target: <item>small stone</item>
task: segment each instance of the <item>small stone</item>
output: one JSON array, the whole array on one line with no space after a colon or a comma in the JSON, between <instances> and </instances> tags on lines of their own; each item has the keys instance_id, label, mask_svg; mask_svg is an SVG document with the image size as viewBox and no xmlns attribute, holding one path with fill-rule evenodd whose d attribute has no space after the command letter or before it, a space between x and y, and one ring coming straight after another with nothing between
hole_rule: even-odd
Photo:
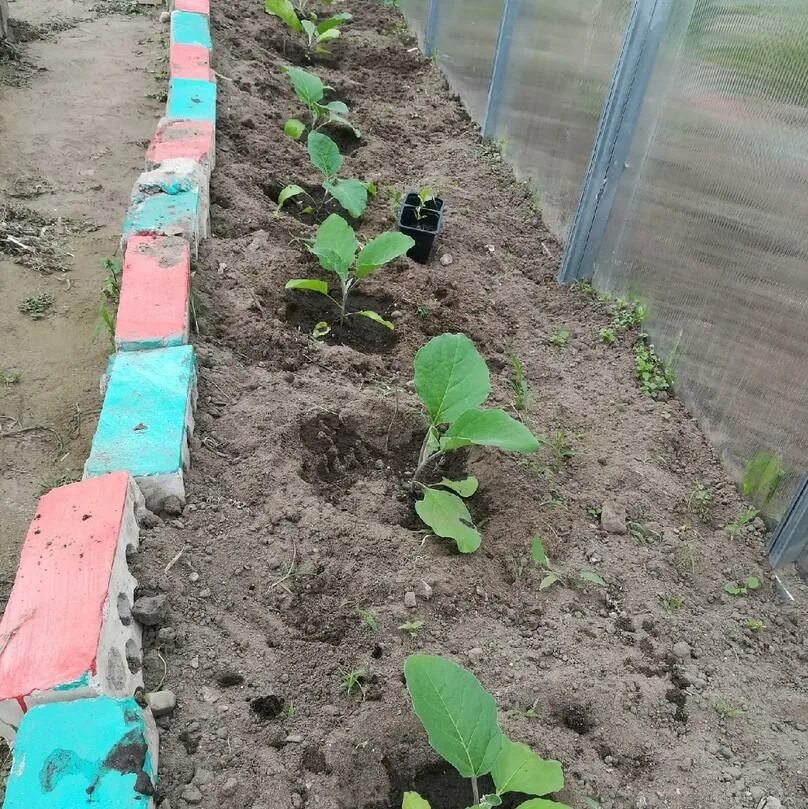
<instances>
[{"instance_id":1,"label":"small stone","mask_svg":"<svg viewBox=\"0 0 808 809\"><path fill-rule=\"evenodd\" d=\"M164 622L167 616L168 608L168 601L165 595L140 597L134 603L131 611L134 618L140 623L145 626L158 626Z\"/></svg>"},{"instance_id":2,"label":"small stone","mask_svg":"<svg viewBox=\"0 0 808 809\"><path fill-rule=\"evenodd\" d=\"M170 16L169 12L165 11L162 11L159 17L160 22L164 24L168 23L170 20Z\"/></svg>"},{"instance_id":3,"label":"small stone","mask_svg":"<svg viewBox=\"0 0 808 809\"><path fill-rule=\"evenodd\" d=\"M188 575L189 580L193 583L199 581L200 576L198 572L194 571Z\"/></svg>"},{"instance_id":4,"label":"small stone","mask_svg":"<svg viewBox=\"0 0 808 809\"><path fill-rule=\"evenodd\" d=\"M199 596L202 598L207 598L211 596L211 592L210 588L204 588L199 592Z\"/></svg>"},{"instance_id":5,"label":"small stone","mask_svg":"<svg viewBox=\"0 0 808 809\"><path fill-rule=\"evenodd\" d=\"M201 803L203 796L199 788L192 784L190 784L184 788L181 794L182 799L184 800L189 804L195 805Z\"/></svg>"},{"instance_id":6,"label":"small stone","mask_svg":"<svg viewBox=\"0 0 808 809\"><path fill-rule=\"evenodd\" d=\"M484 650L480 647L472 647L467 653L470 660L473 661L479 660L484 655Z\"/></svg>"},{"instance_id":7,"label":"small stone","mask_svg":"<svg viewBox=\"0 0 808 809\"><path fill-rule=\"evenodd\" d=\"M204 786L211 783L214 779L213 772L207 769L199 767L195 772L192 783L200 786Z\"/></svg>"},{"instance_id":8,"label":"small stone","mask_svg":"<svg viewBox=\"0 0 808 809\"><path fill-rule=\"evenodd\" d=\"M453 264L453 256L449 253L444 253L439 259L441 266L449 266Z\"/></svg>"},{"instance_id":9,"label":"small stone","mask_svg":"<svg viewBox=\"0 0 808 809\"><path fill-rule=\"evenodd\" d=\"M225 782L221 788L220 793L223 797L229 798L234 796L238 788L239 783L237 779L231 777Z\"/></svg>"},{"instance_id":10,"label":"small stone","mask_svg":"<svg viewBox=\"0 0 808 809\"><path fill-rule=\"evenodd\" d=\"M180 516L183 512L184 507L182 501L176 496L173 495L166 498L163 504L163 512L168 515L174 517Z\"/></svg>"},{"instance_id":11,"label":"small stone","mask_svg":"<svg viewBox=\"0 0 808 809\"><path fill-rule=\"evenodd\" d=\"M769 796L762 799L759 803L756 809L782 809L782 805L780 799L773 796Z\"/></svg>"},{"instance_id":12,"label":"small stone","mask_svg":"<svg viewBox=\"0 0 808 809\"><path fill-rule=\"evenodd\" d=\"M685 660L690 658L692 650L689 644L683 641L679 641L673 645L672 650L674 656L681 660Z\"/></svg>"},{"instance_id":13,"label":"small stone","mask_svg":"<svg viewBox=\"0 0 808 809\"><path fill-rule=\"evenodd\" d=\"M160 518L155 514L144 506L136 511L136 519L140 527L149 529L157 526L160 522Z\"/></svg>"},{"instance_id":14,"label":"small stone","mask_svg":"<svg viewBox=\"0 0 808 809\"><path fill-rule=\"evenodd\" d=\"M426 600L431 600L433 593L433 588L426 582L422 582L421 593L422 597Z\"/></svg>"},{"instance_id":15,"label":"small stone","mask_svg":"<svg viewBox=\"0 0 808 809\"><path fill-rule=\"evenodd\" d=\"M412 609L416 608L417 604L416 596L414 591L407 591L404 596L404 603L405 607Z\"/></svg>"},{"instance_id":16,"label":"small stone","mask_svg":"<svg viewBox=\"0 0 808 809\"><path fill-rule=\"evenodd\" d=\"M157 718L170 715L174 710L176 706L176 696L172 691L168 690L159 691L147 693L145 697L148 705L154 717Z\"/></svg>"},{"instance_id":17,"label":"small stone","mask_svg":"<svg viewBox=\"0 0 808 809\"><path fill-rule=\"evenodd\" d=\"M755 805L755 806L765 797L766 793L764 789L758 786L754 786L749 789L749 793Z\"/></svg>"},{"instance_id":18,"label":"small stone","mask_svg":"<svg viewBox=\"0 0 808 809\"><path fill-rule=\"evenodd\" d=\"M299 744L303 742L303 736L298 734L287 735L284 742L291 744Z\"/></svg>"},{"instance_id":19,"label":"small stone","mask_svg":"<svg viewBox=\"0 0 808 809\"><path fill-rule=\"evenodd\" d=\"M626 509L621 505L612 501L607 501L602 504L601 511L601 528L608 533L618 534L622 535L627 533L626 520L627 520Z\"/></svg>"},{"instance_id":20,"label":"small stone","mask_svg":"<svg viewBox=\"0 0 808 809\"><path fill-rule=\"evenodd\" d=\"M391 320L399 320L404 317L404 312L400 310L395 310L391 312L390 317Z\"/></svg>"}]
</instances>

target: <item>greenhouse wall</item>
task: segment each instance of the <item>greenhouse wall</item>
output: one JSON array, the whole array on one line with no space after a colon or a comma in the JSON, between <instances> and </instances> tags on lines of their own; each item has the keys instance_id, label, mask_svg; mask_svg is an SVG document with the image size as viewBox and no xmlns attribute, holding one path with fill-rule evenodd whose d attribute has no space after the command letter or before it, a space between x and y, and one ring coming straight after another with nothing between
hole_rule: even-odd
<instances>
[{"instance_id":1,"label":"greenhouse wall","mask_svg":"<svg viewBox=\"0 0 808 809\"><path fill-rule=\"evenodd\" d=\"M579 261L565 280L592 278L600 291L643 299L650 311L646 330L677 373L677 393L701 422L722 458L740 482L751 459L767 458L782 471L782 482L765 509L772 517L782 516L808 467L808 241L804 224L808 219L808 7L804 0L675 0L403 0L405 14L487 135L498 140L519 175L533 179L546 223Z\"/></svg>"}]
</instances>

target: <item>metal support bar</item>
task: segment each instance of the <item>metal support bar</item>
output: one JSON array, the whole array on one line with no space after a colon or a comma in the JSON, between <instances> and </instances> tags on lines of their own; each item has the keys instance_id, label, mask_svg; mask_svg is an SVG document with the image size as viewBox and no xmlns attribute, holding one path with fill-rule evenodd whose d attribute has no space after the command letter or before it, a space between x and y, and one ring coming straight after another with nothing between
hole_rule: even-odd
<instances>
[{"instance_id":1,"label":"metal support bar","mask_svg":"<svg viewBox=\"0 0 808 809\"><path fill-rule=\"evenodd\" d=\"M806 473L776 530L770 542L768 549L769 561L774 569L796 561L804 554L808 552L808 473Z\"/></svg>"},{"instance_id":2,"label":"metal support bar","mask_svg":"<svg viewBox=\"0 0 808 809\"><path fill-rule=\"evenodd\" d=\"M506 72L510 57L510 53L517 11L517 0L505 0L499 27L485 114L482 129L483 138L491 138L495 132L501 106Z\"/></svg>"},{"instance_id":3,"label":"metal support bar","mask_svg":"<svg viewBox=\"0 0 808 809\"><path fill-rule=\"evenodd\" d=\"M583 181L576 211L569 233L563 262L558 277L559 284L592 277L594 265L606 228L620 178L622 174L660 44L671 12L673 0L635 0L598 128L587 172Z\"/></svg>"},{"instance_id":4,"label":"metal support bar","mask_svg":"<svg viewBox=\"0 0 808 809\"><path fill-rule=\"evenodd\" d=\"M424 52L427 57L432 58L435 53L436 47L436 35L439 11L439 4L440 0L428 0L428 9L426 25L424 36Z\"/></svg>"}]
</instances>

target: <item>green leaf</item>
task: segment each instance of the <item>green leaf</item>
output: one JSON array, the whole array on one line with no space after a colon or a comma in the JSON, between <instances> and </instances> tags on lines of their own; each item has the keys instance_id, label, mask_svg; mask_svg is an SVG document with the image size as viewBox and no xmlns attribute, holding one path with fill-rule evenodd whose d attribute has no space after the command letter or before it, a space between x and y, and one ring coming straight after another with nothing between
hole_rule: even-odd
<instances>
[{"instance_id":1,"label":"green leaf","mask_svg":"<svg viewBox=\"0 0 808 809\"><path fill-rule=\"evenodd\" d=\"M746 588L740 586L735 582L728 582L724 584L724 591L732 595L739 595L746 594Z\"/></svg>"},{"instance_id":2,"label":"green leaf","mask_svg":"<svg viewBox=\"0 0 808 809\"><path fill-rule=\"evenodd\" d=\"M310 40L316 36L316 26L311 20L307 19L302 19L301 24L302 28Z\"/></svg>"},{"instance_id":3,"label":"green leaf","mask_svg":"<svg viewBox=\"0 0 808 809\"><path fill-rule=\"evenodd\" d=\"M349 115L350 111L347 105L343 101L335 100L324 105L324 109L330 112L340 115Z\"/></svg>"},{"instance_id":4,"label":"green leaf","mask_svg":"<svg viewBox=\"0 0 808 809\"><path fill-rule=\"evenodd\" d=\"M415 242L411 237L402 233L390 231L380 234L370 241L359 253L356 260L355 271L357 278L362 279L382 266L406 254L409 249L414 246Z\"/></svg>"},{"instance_id":5,"label":"green leaf","mask_svg":"<svg viewBox=\"0 0 808 809\"><path fill-rule=\"evenodd\" d=\"M312 330L312 336L316 339L322 338L327 335L331 332L331 328L329 324L325 321L320 321L315 324Z\"/></svg>"},{"instance_id":6,"label":"green leaf","mask_svg":"<svg viewBox=\"0 0 808 809\"><path fill-rule=\"evenodd\" d=\"M317 31L320 35L340 25L341 23L349 21L352 19L352 15L346 11L332 16L324 20L317 25Z\"/></svg>"},{"instance_id":7,"label":"green leaf","mask_svg":"<svg viewBox=\"0 0 808 809\"><path fill-rule=\"evenodd\" d=\"M415 382L416 390L428 413L433 425L452 422L466 411L483 403L490 393L490 382L488 368L471 340L463 334L444 334L433 338L417 352L415 359Z\"/></svg>"},{"instance_id":8,"label":"green leaf","mask_svg":"<svg viewBox=\"0 0 808 809\"><path fill-rule=\"evenodd\" d=\"M486 692L473 674L451 661L436 656L424 655L412 655L407 658L404 668L407 687L413 703L413 709L427 731L429 744L464 777L479 776L490 772L501 750L504 738L498 725L496 707L493 697Z\"/></svg>"},{"instance_id":9,"label":"green leaf","mask_svg":"<svg viewBox=\"0 0 808 809\"><path fill-rule=\"evenodd\" d=\"M281 190L278 199L278 209L280 210L286 201L298 195L304 194L306 193L304 189L298 185L294 184L290 184Z\"/></svg>"},{"instance_id":10,"label":"green leaf","mask_svg":"<svg viewBox=\"0 0 808 809\"><path fill-rule=\"evenodd\" d=\"M542 798L534 798L520 804L516 809L572 809L568 805L558 802Z\"/></svg>"},{"instance_id":11,"label":"green leaf","mask_svg":"<svg viewBox=\"0 0 808 809\"><path fill-rule=\"evenodd\" d=\"M343 280L347 279L349 269L352 265L357 247L357 240L354 232L346 220L337 214L331 214L319 227L313 243L309 249L318 259L321 266L325 269L334 272Z\"/></svg>"},{"instance_id":12,"label":"green leaf","mask_svg":"<svg viewBox=\"0 0 808 809\"><path fill-rule=\"evenodd\" d=\"M479 483L477 477L470 476L465 479L460 481L452 481L444 477L438 485L450 489L462 497L467 498L472 496L477 491Z\"/></svg>"},{"instance_id":13,"label":"green leaf","mask_svg":"<svg viewBox=\"0 0 808 809\"><path fill-rule=\"evenodd\" d=\"M323 83L318 76L314 74L297 67L290 66L283 69L286 74L292 83L294 91L302 103L309 107L316 105L323 99L325 88Z\"/></svg>"},{"instance_id":14,"label":"green leaf","mask_svg":"<svg viewBox=\"0 0 808 809\"><path fill-rule=\"evenodd\" d=\"M743 583L746 588L750 590L757 590L760 586L760 582L758 578L754 576L750 576L745 579Z\"/></svg>"},{"instance_id":15,"label":"green leaf","mask_svg":"<svg viewBox=\"0 0 808 809\"><path fill-rule=\"evenodd\" d=\"M587 570L581 570L578 575L579 579L584 582L591 583L603 587L607 586L605 580L595 572Z\"/></svg>"},{"instance_id":16,"label":"green leaf","mask_svg":"<svg viewBox=\"0 0 808 809\"><path fill-rule=\"evenodd\" d=\"M288 27L297 32L301 32L303 29L300 21L290 0L265 0L265 11L270 14L279 17Z\"/></svg>"},{"instance_id":17,"label":"green leaf","mask_svg":"<svg viewBox=\"0 0 808 809\"><path fill-rule=\"evenodd\" d=\"M480 809L492 809L492 807L497 807L502 805L502 799L496 794L483 795L479 805Z\"/></svg>"},{"instance_id":18,"label":"green leaf","mask_svg":"<svg viewBox=\"0 0 808 809\"><path fill-rule=\"evenodd\" d=\"M339 115L334 113L330 113L330 122L346 128L350 129L356 138L361 138L361 131L351 124L351 122ZM368 192L372 195L375 195L375 186L372 192L370 186L373 184L367 184L368 188Z\"/></svg>"},{"instance_id":19,"label":"green leaf","mask_svg":"<svg viewBox=\"0 0 808 809\"><path fill-rule=\"evenodd\" d=\"M543 542L539 537L534 537L531 541L531 555L534 562L538 565L545 567L549 567L549 560L547 556Z\"/></svg>"},{"instance_id":20,"label":"green leaf","mask_svg":"<svg viewBox=\"0 0 808 809\"><path fill-rule=\"evenodd\" d=\"M763 506L767 505L776 492L785 476L785 472L778 458L774 455L764 452L759 452L748 463L745 470L742 484L743 492L746 497L751 497Z\"/></svg>"},{"instance_id":21,"label":"green leaf","mask_svg":"<svg viewBox=\"0 0 808 809\"><path fill-rule=\"evenodd\" d=\"M335 180L326 180L323 184L324 189L336 199L340 204L352 217L357 218L363 214L367 206L368 193L366 185L358 179L349 179L343 180L337 179Z\"/></svg>"},{"instance_id":22,"label":"green leaf","mask_svg":"<svg viewBox=\"0 0 808 809\"><path fill-rule=\"evenodd\" d=\"M475 408L462 413L451 425L440 441L443 450L455 449L473 444L496 447L503 450L524 453L531 453L539 450L539 442L522 423L514 419L501 409L486 410Z\"/></svg>"},{"instance_id":23,"label":"green leaf","mask_svg":"<svg viewBox=\"0 0 808 809\"><path fill-rule=\"evenodd\" d=\"M401 809L431 809L430 804L417 793L415 792L404 792L403 797L402 805Z\"/></svg>"},{"instance_id":24,"label":"green leaf","mask_svg":"<svg viewBox=\"0 0 808 809\"><path fill-rule=\"evenodd\" d=\"M492 775L498 796L510 792L519 792L531 795L545 795L561 790L565 784L561 765L558 761L542 759L525 744L517 743L505 738L500 754L492 770Z\"/></svg>"},{"instance_id":25,"label":"green leaf","mask_svg":"<svg viewBox=\"0 0 808 809\"><path fill-rule=\"evenodd\" d=\"M560 581L560 577L556 574L551 572L544 576L539 585L539 590L542 591L548 588L554 584Z\"/></svg>"},{"instance_id":26,"label":"green leaf","mask_svg":"<svg viewBox=\"0 0 808 809\"><path fill-rule=\"evenodd\" d=\"M331 28L317 35L317 41L318 43L335 39L339 38L341 34L340 30L337 28Z\"/></svg>"},{"instance_id":27,"label":"green leaf","mask_svg":"<svg viewBox=\"0 0 808 809\"><path fill-rule=\"evenodd\" d=\"M362 316L379 324L390 330L394 330L394 325L392 322L385 319L375 311L371 310L362 310L354 313L356 315Z\"/></svg>"},{"instance_id":28,"label":"green leaf","mask_svg":"<svg viewBox=\"0 0 808 809\"><path fill-rule=\"evenodd\" d=\"M310 132L307 141L307 147L312 162L324 176L327 180L333 180L339 171L342 162L342 158L337 145L330 137L318 132Z\"/></svg>"},{"instance_id":29,"label":"green leaf","mask_svg":"<svg viewBox=\"0 0 808 809\"><path fill-rule=\"evenodd\" d=\"M285 285L285 289L310 291L319 293L323 295L328 295L328 285L325 281L314 279L290 279Z\"/></svg>"},{"instance_id":30,"label":"green leaf","mask_svg":"<svg viewBox=\"0 0 808 809\"><path fill-rule=\"evenodd\" d=\"M285 135L296 141L300 139L305 130L305 124L298 119L291 118L287 120L284 125L283 130Z\"/></svg>"},{"instance_id":31,"label":"green leaf","mask_svg":"<svg viewBox=\"0 0 808 809\"><path fill-rule=\"evenodd\" d=\"M430 426L429 430L428 430L426 439L427 445L427 451L429 455L439 451L440 447L439 433L435 427Z\"/></svg>"},{"instance_id":32,"label":"green leaf","mask_svg":"<svg viewBox=\"0 0 808 809\"><path fill-rule=\"evenodd\" d=\"M481 536L474 525L470 514L462 499L451 493L426 487L423 499L416 502L415 507L417 514L431 529L437 536L455 540L458 550L462 553L471 553L477 550L481 543Z\"/></svg>"}]
</instances>

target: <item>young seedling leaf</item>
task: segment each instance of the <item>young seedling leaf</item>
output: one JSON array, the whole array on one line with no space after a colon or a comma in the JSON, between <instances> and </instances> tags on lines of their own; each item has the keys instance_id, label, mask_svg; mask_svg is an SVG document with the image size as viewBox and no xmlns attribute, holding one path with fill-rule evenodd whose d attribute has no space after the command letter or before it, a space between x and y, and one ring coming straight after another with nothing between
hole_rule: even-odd
<instances>
[{"instance_id":1,"label":"young seedling leaf","mask_svg":"<svg viewBox=\"0 0 808 809\"><path fill-rule=\"evenodd\" d=\"M390 231L379 235L370 241L359 253L356 260L355 272L358 279L362 279L382 266L406 254L409 249L414 246L415 242L411 237L402 233Z\"/></svg>"},{"instance_id":2,"label":"young seedling leaf","mask_svg":"<svg viewBox=\"0 0 808 809\"><path fill-rule=\"evenodd\" d=\"M296 141L301 138L306 128L304 123L298 119L291 118L287 120L284 125L284 134L291 139Z\"/></svg>"},{"instance_id":3,"label":"young seedling leaf","mask_svg":"<svg viewBox=\"0 0 808 809\"><path fill-rule=\"evenodd\" d=\"M531 555L534 563L542 567L549 567L549 560L547 556L543 542L540 537L534 537L531 541Z\"/></svg>"},{"instance_id":4,"label":"young seedling leaf","mask_svg":"<svg viewBox=\"0 0 808 809\"><path fill-rule=\"evenodd\" d=\"M278 199L278 210L280 210L285 203L285 202L294 197L306 193L304 189L298 185L294 184L290 184L281 190Z\"/></svg>"},{"instance_id":5,"label":"young seedling leaf","mask_svg":"<svg viewBox=\"0 0 808 809\"><path fill-rule=\"evenodd\" d=\"M339 38L342 34L338 28L331 28L317 34L317 41L318 43ZM318 52L326 52L326 48L319 48Z\"/></svg>"},{"instance_id":6,"label":"young seedling leaf","mask_svg":"<svg viewBox=\"0 0 808 809\"><path fill-rule=\"evenodd\" d=\"M483 795L478 806L481 809L491 809L502 805L502 799L496 794ZM472 809L476 809L473 806Z\"/></svg>"},{"instance_id":7,"label":"young seedling leaf","mask_svg":"<svg viewBox=\"0 0 808 809\"><path fill-rule=\"evenodd\" d=\"M335 100L327 103L324 107L327 110L338 115L348 115L350 112L348 107L343 101Z\"/></svg>"},{"instance_id":8,"label":"young seedling leaf","mask_svg":"<svg viewBox=\"0 0 808 809\"><path fill-rule=\"evenodd\" d=\"M454 540L460 553L471 553L477 550L481 543L481 536L473 523L472 517L462 499L451 493L426 487L423 499L416 502L415 508L418 515L431 529L437 536Z\"/></svg>"},{"instance_id":9,"label":"young seedling leaf","mask_svg":"<svg viewBox=\"0 0 808 809\"><path fill-rule=\"evenodd\" d=\"M286 283L285 288L292 290L300 290L316 292L323 295L328 295L328 284L324 281L316 279L291 279Z\"/></svg>"},{"instance_id":10,"label":"young seedling leaf","mask_svg":"<svg viewBox=\"0 0 808 809\"><path fill-rule=\"evenodd\" d=\"M477 491L479 483L477 477L470 476L465 479L460 481L452 481L444 477L438 485L453 491L464 498L470 497Z\"/></svg>"},{"instance_id":11,"label":"young seedling leaf","mask_svg":"<svg viewBox=\"0 0 808 809\"><path fill-rule=\"evenodd\" d=\"M502 450L523 453L531 453L539 450L539 442L522 423L514 419L501 409L486 410L475 408L466 411L455 420L441 439L441 447L445 450L455 449L473 444L496 447Z\"/></svg>"},{"instance_id":12,"label":"young seedling leaf","mask_svg":"<svg viewBox=\"0 0 808 809\"><path fill-rule=\"evenodd\" d=\"M364 317L377 323L392 331L394 328L394 324L390 321L385 319L375 311L371 310L362 310L355 312L355 314Z\"/></svg>"},{"instance_id":13,"label":"young seedling leaf","mask_svg":"<svg viewBox=\"0 0 808 809\"><path fill-rule=\"evenodd\" d=\"M579 579L584 582L591 583L603 587L607 586L605 580L595 572L587 570L581 570L579 573Z\"/></svg>"},{"instance_id":14,"label":"young seedling leaf","mask_svg":"<svg viewBox=\"0 0 808 809\"><path fill-rule=\"evenodd\" d=\"M312 330L312 335L315 339L319 339L328 335L331 331L331 327L326 321L320 321L316 323Z\"/></svg>"},{"instance_id":15,"label":"young seedling leaf","mask_svg":"<svg viewBox=\"0 0 808 809\"><path fill-rule=\"evenodd\" d=\"M302 29L310 40L316 38L316 26L310 19L304 19L300 21Z\"/></svg>"},{"instance_id":16,"label":"young seedling leaf","mask_svg":"<svg viewBox=\"0 0 808 809\"><path fill-rule=\"evenodd\" d=\"M417 793L415 792L406 792L403 794L402 809L431 809L430 804Z\"/></svg>"},{"instance_id":17,"label":"young seedling leaf","mask_svg":"<svg viewBox=\"0 0 808 809\"><path fill-rule=\"evenodd\" d=\"M318 76L314 74L297 67L290 66L283 69L286 74L289 78L293 86L295 93L302 103L310 107L319 103L323 99L325 88L323 83Z\"/></svg>"},{"instance_id":18,"label":"young seedling leaf","mask_svg":"<svg viewBox=\"0 0 808 809\"><path fill-rule=\"evenodd\" d=\"M270 14L279 17L288 27L297 32L301 32L303 28L300 21L290 0L265 0L265 11Z\"/></svg>"},{"instance_id":19,"label":"young seedling leaf","mask_svg":"<svg viewBox=\"0 0 808 809\"><path fill-rule=\"evenodd\" d=\"M754 576L750 576L745 578L743 583L745 587L749 590L757 590L760 586L760 582L758 578Z\"/></svg>"},{"instance_id":20,"label":"young seedling leaf","mask_svg":"<svg viewBox=\"0 0 808 809\"><path fill-rule=\"evenodd\" d=\"M324 189L339 202L342 207L354 218L360 217L364 212L367 206L368 193L366 184L358 179L327 179L323 184Z\"/></svg>"},{"instance_id":21,"label":"young seedling leaf","mask_svg":"<svg viewBox=\"0 0 808 809\"><path fill-rule=\"evenodd\" d=\"M318 132L310 132L307 139L307 148L312 162L321 172L327 180L333 180L337 175L342 163L342 157L336 143L330 137Z\"/></svg>"},{"instance_id":22,"label":"young seedling leaf","mask_svg":"<svg viewBox=\"0 0 808 809\"><path fill-rule=\"evenodd\" d=\"M561 764L557 761L543 759L537 755L525 744L517 743L505 738L501 751L492 769L492 775L498 796L510 792L516 792L541 796L561 790L565 786Z\"/></svg>"},{"instance_id":23,"label":"young seedling leaf","mask_svg":"<svg viewBox=\"0 0 808 809\"><path fill-rule=\"evenodd\" d=\"M544 576L539 585L539 590L542 591L548 588L554 584L560 581L560 577L554 573L549 573L545 576Z\"/></svg>"},{"instance_id":24,"label":"young seedling leaf","mask_svg":"<svg viewBox=\"0 0 808 809\"><path fill-rule=\"evenodd\" d=\"M430 655L411 655L405 662L405 679L413 704L413 709L427 732L430 745L464 777L479 776L490 772L498 757L503 744L504 737L497 723L496 705L492 696L486 692L473 674L449 660Z\"/></svg>"},{"instance_id":25,"label":"young seedling leaf","mask_svg":"<svg viewBox=\"0 0 808 809\"><path fill-rule=\"evenodd\" d=\"M724 591L732 595L746 595L746 588L739 585L735 582L728 582L724 584Z\"/></svg>"},{"instance_id":26,"label":"young seedling leaf","mask_svg":"<svg viewBox=\"0 0 808 809\"><path fill-rule=\"evenodd\" d=\"M463 334L444 334L433 338L417 352L415 359L415 382L416 390L428 413L433 425L451 423L467 410L479 406L486 400L490 391L490 380L487 366L471 340Z\"/></svg>"},{"instance_id":27,"label":"young seedling leaf","mask_svg":"<svg viewBox=\"0 0 808 809\"><path fill-rule=\"evenodd\" d=\"M322 21L317 25L317 32L322 39L322 34L335 28L344 22L350 21L352 19L352 15L348 12L341 12Z\"/></svg>"},{"instance_id":28,"label":"young seedling leaf","mask_svg":"<svg viewBox=\"0 0 808 809\"><path fill-rule=\"evenodd\" d=\"M540 798L534 798L520 804L516 809L572 809L568 805L548 799Z\"/></svg>"},{"instance_id":29,"label":"young seedling leaf","mask_svg":"<svg viewBox=\"0 0 808 809\"><path fill-rule=\"evenodd\" d=\"M318 259L320 264L324 269L334 272L344 280L347 278L349 269L352 265L357 247L357 240L354 232L346 220L337 214L332 214L320 225L310 250Z\"/></svg>"}]
</instances>

